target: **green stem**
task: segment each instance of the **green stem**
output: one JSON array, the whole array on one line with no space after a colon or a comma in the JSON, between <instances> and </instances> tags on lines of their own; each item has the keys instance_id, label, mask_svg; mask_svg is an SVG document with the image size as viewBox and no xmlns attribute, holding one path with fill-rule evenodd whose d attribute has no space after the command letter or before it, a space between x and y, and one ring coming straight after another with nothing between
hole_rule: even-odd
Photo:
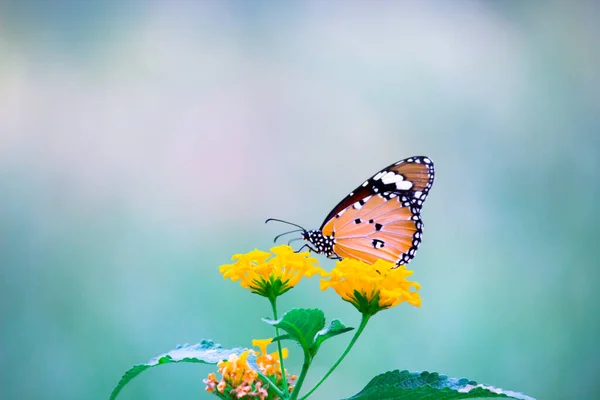
<instances>
[{"instance_id":1,"label":"green stem","mask_svg":"<svg viewBox=\"0 0 600 400\"><path fill-rule=\"evenodd\" d=\"M226 399L226 395L223 393L221 393L217 390L213 391L215 392L211 392L221 399Z\"/></svg>"},{"instance_id":2,"label":"green stem","mask_svg":"<svg viewBox=\"0 0 600 400\"><path fill-rule=\"evenodd\" d=\"M288 384L285 370L284 366L284 362L282 349L281 340L278 340L277 342L279 358L280 360L280 365L282 374L282 378L283 390L286 396L280 395L282 398L286 398L289 392L288 388ZM274 298L269 298L272 308L273 312L274 320L278 320L276 301L276 297L272 297ZM276 335L278 338L280 335L278 327L275 327Z\"/></svg>"},{"instance_id":3,"label":"green stem","mask_svg":"<svg viewBox=\"0 0 600 400\"><path fill-rule=\"evenodd\" d=\"M273 382L265 375L260 372L258 372L258 374L262 379L264 381L269 385L269 388L272 388L278 395L281 399L285 399L287 394L288 393L284 394L284 392Z\"/></svg>"},{"instance_id":4,"label":"green stem","mask_svg":"<svg viewBox=\"0 0 600 400\"><path fill-rule=\"evenodd\" d=\"M299 400L304 400L316 390L329 376L337 367L343 360L349 352L362 332L366 326L369 319L372 316L368 314L363 314L361 320L360 325L352 339L345 350L340 357L336 362L317 384L307 393Z\"/></svg>"},{"instance_id":5,"label":"green stem","mask_svg":"<svg viewBox=\"0 0 600 400\"><path fill-rule=\"evenodd\" d=\"M309 353L305 351L304 354L304 360L301 372L295 385L292 393L290 399L292 400L296 400L304 380L306 376L312 360L312 358Z\"/></svg>"}]
</instances>

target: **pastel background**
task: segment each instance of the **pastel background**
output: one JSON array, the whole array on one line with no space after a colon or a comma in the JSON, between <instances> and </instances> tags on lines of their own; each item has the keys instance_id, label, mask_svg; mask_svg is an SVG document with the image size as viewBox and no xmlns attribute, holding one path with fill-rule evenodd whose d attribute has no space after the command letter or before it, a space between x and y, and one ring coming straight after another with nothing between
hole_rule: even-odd
<instances>
[{"instance_id":1,"label":"pastel background","mask_svg":"<svg viewBox=\"0 0 600 400\"><path fill-rule=\"evenodd\" d=\"M314 228L342 197L383 166L412 155L428 155L436 162L437 179L424 207L425 239L411 267L422 286L422 308L401 306L376 316L351 354L314 397L320 399L348 398L379 372L393 369L430 370L524 392L539 399L599 398L600 359L596 348L600 330L599 252L600 201L600 8L596 2L424 1L113 1L1 0L0 17L0 399L105 399L126 369L176 345L211 338L227 347L251 345L249 340L273 335L259 318L270 314L267 302L222 279L217 269L235 253L270 248L272 237L286 228L262 224L267 217L280 217ZM191 364L160 367L141 375L122 391L122 399L209 399L201 380L213 368ZM280 308L321 307L328 316L356 326L360 316L332 292L320 293L317 280L307 280L283 297ZM313 383L326 371L350 337L327 342L307 382ZM292 344L289 368L299 372L302 359Z\"/></svg>"}]
</instances>

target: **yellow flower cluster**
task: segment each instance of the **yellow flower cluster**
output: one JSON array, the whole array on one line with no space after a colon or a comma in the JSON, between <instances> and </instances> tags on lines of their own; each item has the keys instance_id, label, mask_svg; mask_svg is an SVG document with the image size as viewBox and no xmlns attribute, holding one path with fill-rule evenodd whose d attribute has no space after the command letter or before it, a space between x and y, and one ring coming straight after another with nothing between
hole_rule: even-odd
<instances>
[{"instance_id":1,"label":"yellow flower cluster","mask_svg":"<svg viewBox=\"0 0 600 400\"><path fill-rule=\"evenodd\" d=\"M229 356L228 360L219 362L218 365L218 371L222 376L221 381L217 380L214 373L210 373L207 378L203 381L206 385L206 391L212 393L216 390L220 393L225 395L232 399L239 399L245 396L250 396L257 397L263 400L267 398L268 392L266 388L262 387L263 383L258 377L258 373L248 366L247 358L252 350L247 350L239 355L233 354Z\"/></svg>"},{"instance_id":2,"label":"yellow flower cluster","mask_svg":"<svg viewBox=\"0 0 600 400\"><path fill-rule=\"evenodd\" d=\"M206 384L206 391L210 393L217 391L221 398L237 399L246 398L256 398L263 400L269 397L268 386L260 378L257 371L251 368L247 361L250 354L256 355L256 352L252 350L247 350L239 355L233 354L226 360L218 363L218 372L222 376L221 380L218 380L215 373L210 373L207 378L202 381ZM256 363L258 366L261 374L265 375L280 388L283 375L281 369L280 361L277 353L268 354L266 350L267 345L271 343L272 339L267 339L263 340L253 340L253 346L258 347L261 353L256 359ZM292 384L297 378L295 375L290 377L286 372L286 377L288 380L288 386L291 392L293 388ZM287 358L288 349L282 349L283 357ZM275 399L279 397L270 397Z\"/></svg>"},{"instance_id":3,"label":"yellow flower cluster","mask_svg":"<svg viewBox=\"0 0 600 400\"><path fill-rule=\"evenodd\" d=\"M324 276L326 272L319 267L316 259L311 257L309 252L302 252L296 253L290 246L282 245L271 248L271 253L258 250L254 250L245 254L237 254L232 257L234 263L220 266L220 272L224 278L234 281L240 281L240 285L260 295L273 299L297 285L303 276L310 277L316 274Z\"/></svg>"},{"instance_id":4,"label":"yellow flower cluster","mask_svg":"<svg viewBox=\"0 0 600 400\"><path fill-rule=\"evenodd\" d=\"M398 267L393 263L380 259L371 265L358 260L346 258L338 262L333 270L329 273L320 268L317 260L307 252L295 253L289 245L272 247L270 252L255 250L245 254L237 254L232 257L234 263L220 266L220 271L224 278L240 282L241 286L272 300L298 284L302 277L321 276L321 291L332 287L344 300L353 304L361 313L373 315L379 311L393 307L405 301L414 306L420 306L421 300L419 294L411 289L420 289L419 283L407 281L407 278L414 273L403 266Z\"/></svg>"},{"instance_id":5,"label":"yellow flower cluster","mask_svg":"<svg viewBox=\"0 0 600 400\"><path fill-rule=\"evenodd\" d=\"M274 352L270 354L267 353L267 345L271 343L273 339L269 338L270 339L258 340L253 340L252 345L260 349L261 353L257 358L257 364L262 374L274 380L277 385L281 387L281 382L283 378L283 374L281 368L281 364L278 353ZM295 375L289 376L286 370L286 378L288 381L288 386L290 393L293 389L292 383L298 378ZM282 355L284 359L288 357L288 350L284 347L282 350Z\"/></svg>"},{"instance_id":6,"label":"yellow flower cluster","mask_svg":"<svg viewBox=\"0 0 600 400\"><path fill-rule=\"evenodd\" d=\"M361 313L373 315L377 312L397 305L405 301L414 306L420 306L420 297L418 293L411 291L411 288L419 289L419 283L409 282L406 278L414 273L403 266L395 268L395 264L379 259L372 265L353 259L344 259L336 264L335 268L328 274L329 280L321 280L320 286L322 291L332 287L344 300L353 304Z\"/></svg>"}]
</instances>

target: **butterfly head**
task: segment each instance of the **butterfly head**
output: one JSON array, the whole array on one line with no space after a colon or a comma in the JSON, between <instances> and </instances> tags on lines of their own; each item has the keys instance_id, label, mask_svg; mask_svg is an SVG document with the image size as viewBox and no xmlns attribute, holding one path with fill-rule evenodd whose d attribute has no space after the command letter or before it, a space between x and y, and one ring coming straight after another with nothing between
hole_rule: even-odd
<instances>
[{"instance_id":1,"label":"butterfly head","mask_svg":"<svg viewBox=\"0 0 600 400\"><path fill-rule=\"evenodd\" d=\"M273 218L269 218L265 222L275 221L291 225L299 228L277 235L274 240L276 242L281 237L288 234L297 233L301 234L301 238L294 238L289 241L288 244L297 240L303 240L307 242L304 246L300 248L297 252L302 251L303 248L308 247L309 250L319 254L323 254L330 258L341 259L334 251L334 246L335 242L334 235L329 236L323 234L322 230L307 230L301 226L287 221Z\"/></svg>"}]
</instances>

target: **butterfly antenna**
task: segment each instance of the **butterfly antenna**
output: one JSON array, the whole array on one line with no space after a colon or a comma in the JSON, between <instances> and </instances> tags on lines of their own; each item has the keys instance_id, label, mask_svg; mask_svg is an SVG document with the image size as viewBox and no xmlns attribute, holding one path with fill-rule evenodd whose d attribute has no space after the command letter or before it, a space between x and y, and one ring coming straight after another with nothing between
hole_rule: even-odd
<instances>
[{"instance_id":1,"label":"butterfly antenna","mask_svg":"<svg viewBox=\"0 0 600 400\"><path fill-rule=\"evenodd\" d=\"M285 235L298 232L303 231L302 229L296 229L278 235L274 238L274 242L275 242L281 237Z\"/></svg>"},{"instance_id":2,"label":"butterfly antenna","mask_svg":"<svg viewBox=\"0 0 600 400\"><path fill-rule=\"evenodd\" d=\"M302 231L306 231L306 229L299 225L294 223L289 222L284 220L274 218L270 218L265 221L265 223L272 221L274 221L279 222L291 225L301 229Z\"/></svg>"}]
</instances>

